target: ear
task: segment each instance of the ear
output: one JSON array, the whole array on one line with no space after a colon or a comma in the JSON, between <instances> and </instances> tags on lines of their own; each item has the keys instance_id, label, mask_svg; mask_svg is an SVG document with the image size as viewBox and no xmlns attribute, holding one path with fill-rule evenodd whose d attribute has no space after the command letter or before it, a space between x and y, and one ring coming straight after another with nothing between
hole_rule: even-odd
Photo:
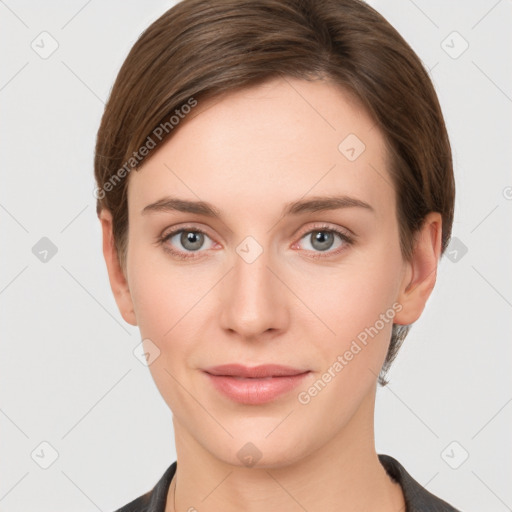
<instances>
[{"instance_id":1,"label":"ear","mask_svg":"<svg viewBox=\"0 0 512 512\"><path fill-rule=\"evenodd\" d=\"M441 250L442 226L442 218L439 212L431 212L425 217L422 227L416 234L411 261L405 263L405 269L397 301L403 307L395 316L394 323L402 325L409 325L416 321L423 312L426 302L432 291L436 281L438 264Z\"/></svg>"},{"instance_id":2,"label":"ear","mask_svg":"<svg viewBox=\"0 0 512 512\"><path fill-rule=\"evenodd\" d=\"M103 248L103 253L105 260L109 277L110 284L119 310L124 320L130 324L136 326L137 322L128 283L120 264L117 251L114 243L113 230L112 215L110 211L104 208L100 211L99 218L102 226Z\"/></svg>"}]
</instances>

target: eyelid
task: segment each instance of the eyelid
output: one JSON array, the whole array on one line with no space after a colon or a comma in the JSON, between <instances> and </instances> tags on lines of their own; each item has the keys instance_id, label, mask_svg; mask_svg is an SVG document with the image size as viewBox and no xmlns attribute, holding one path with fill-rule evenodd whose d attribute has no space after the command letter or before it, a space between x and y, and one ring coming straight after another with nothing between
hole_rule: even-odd
<instances>
[{"instance_id":1,"label":"eyelid","mask_svg":"<svg viewBox=\"0 0 512 512\"><path fill-rule=\"evenodd\" d=\"M185 223L184 225L180 224L163 230L162 234L158 236L158 240L159 239L167 238L173 236L182 231L198 232L203 234L207 236L214 241L215 241L214 237L209 233L209 229L201 227L197 224L193 223Z\"/></svg>"},{"instance_id":2,"label":"eyelid","mask_svg":"<svg viewBox=\"0 0 512 512\"><path fill-rule=\"evenodd\" d=\"M325 222L316 222L318 223L313 223L314 225L299 231L300 234L298 235L299 239L305 235L315 231L321 231L321 230L337 232L351 239L356 239L357 235L354 232L347 228L339 226L331 225Z\"/></svg>"}]
</instances>

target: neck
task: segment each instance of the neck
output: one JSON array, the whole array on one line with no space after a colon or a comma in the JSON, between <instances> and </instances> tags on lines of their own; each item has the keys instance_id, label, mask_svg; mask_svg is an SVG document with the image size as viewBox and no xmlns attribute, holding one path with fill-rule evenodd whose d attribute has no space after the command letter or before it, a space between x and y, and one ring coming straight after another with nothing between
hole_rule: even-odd
<instances>
[{"instance_id":1,"label":"neck","mask_svg":"<svg viewBox=\"0 0 512 512\"><path fill-rule=\"evenodd\" d=\"M296 511L300 509L328 512L375 510L382 512L406 510L401 487L390 479L377 457L374 444L373 416L375 392L361 406L348 424L334 437L318 449L304 455L292 463L276 464L266 467L236 465L220 460L198 443L177 419L173 418L176 439L177 469L168 492L166 512L202 510L200 512L265 512L269 510Z\"/></svg>"}]
</instances>

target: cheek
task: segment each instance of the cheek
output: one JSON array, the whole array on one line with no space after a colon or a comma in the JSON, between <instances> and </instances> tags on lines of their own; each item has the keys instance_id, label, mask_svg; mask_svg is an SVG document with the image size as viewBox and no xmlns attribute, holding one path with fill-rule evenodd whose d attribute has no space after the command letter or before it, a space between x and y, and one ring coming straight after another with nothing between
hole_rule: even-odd
<instances>
[{"instance_id":1,"label":"cheek","mask_svg":"<svg viewBox=\"0 0 512 512\"><path fill-rule=\"evenodd\" d=\"M309 330L307 337L321 355L320 371L314 376L322 381L309 382L300 404L311 402L310 412L315 411L320 415L329 410L336 415L338 422L342 422L355 411L357 405L373 386L387 354L392 331L393 320L399 307L396 302L401 265L401 256L398 247L387 247L384 243L373 246L371 250L353 256L337 269L327 268L324 274L319 274L298 292L308 298L308 305L322 321L317 318L308 322L296 320Z\"/></svg>"},{"instance_id":2,"label":"cheek","mask_svg":"<svg viewBox=\"0 0 512 512\"><path fill-rule=\"evenodd\" d=\"M308 279L297 280L295 288L298 296L303 297L311 312L317 317L313 325L324 330L327 337L333 339L340 349L348 341L356 337L361 332L377 323L379 329L391 330L392 321L386 321L384 327L380 320L382 314L387 314L386 319L393 318L395 312L393 308L398 293L400 278L400 255L397 251L376 248L366 254L355 254L339 265L306 272L302 275L309 275Z\"/></svg>"},{"instance_id":3,"label":"cheek","mask_svg":"<svg viewBox=\"0 0 512 512\"><path fill-rule=\"evenodd\" d=\"M144 235L133 232L134 243L130 243L129 273L130 291L140 331L143 338L151 338L159 345L163 344L169 339L175 337L175 333L187 323L187 312L192 309L202 294L207 282L207 277L191 270L185 266L171 262L162 249L154 247L148 244L137 243L137 235L142 241Z\"/></svg>"},{"instance_id":4,"label":"cheek","mask_svg":"<svg viewBox=\"0 0 512 512\"><path fill-rule=\"evenodd\" d=\"M197 343L206 336L205 331L197 327L206 323L211 317L213 290L218 277L212 269L198 266L193 269L186 264L182 265L172 262L158 251L132 246L130 265L130 291L141 337L154 343L159 351L159 356L150 366L150 370L158 387L168 395L164 397L170 405L176 398L176 382L173 377L180 382L185 382L194 360L193 356L197 350Z\"/></svg>"},{"instance_id":5,"label":"cheek","mask_svg":"<svg viewBox=\"0 0 512 512\"><path fill-rule=\"evenodd\" d=\"M129 242L128 272L130 288L130 293L138 325L142 338L149 338L160 346L166 332L174 325L180 299L179 287L168 269L163 268L161 262L156 259L154 247L144 247L139 240L144 239L142 234L130 233L133 237Z\"/></svg>"},{"instance_id":6,"label":"cheek","mask_svg":"<svg viewBox=\"0 0 512 512\"><path fill-rule=\"evenodd\" d=\"M370 394L386 356L392 332L393 319L397 311L393 307L395 296L397 275L388 263L371 267L352 268L350 272L340 272L327 281L328 285L323 292L319 291L309 297L320 318L334 332L330 332L317 320L309 322L302 321L303 328L310 329L307 338L316 345L317 354L321 354L321 361L315 374L299 392L298 401L313 421L319 421L337 428L347 422L354 414L366 396Z\"/></svg>"},{"instance_id":7,"label":"cheek","mask_svg":"<svg viewBox=\"0 0 512 512\"><path fill-rule=\"evenodd\" d=\"M194 345L189 342L191 336L190 325L199 307L195 305L204 292L191 281L190 273L179 266L173 267L162 258L150 260L142 249L138 255L136 250L132 251L130 289L141 338L152 342L145 342L149 351L154 350L158 355L149 366L150 373L162 397L172 411L187 411L191 414L196 413L188 395L183 391L179 384L187 382L187 362Z\"/></svg>"},{"instance_id":8,"label":"cheek","mask_svg":"<svg viewBox=\"0 0 512 512\"><path fill-rule=\"evenodd\" d=\"M166 275L159 274L154 268L150 269L139 266L138 270L134 274L131 281L131 294L139 328L143 338L150 338L159 344L163 341L165 335L173 326L176 322L175 316L178 312L179 307L179 293L173 293L173 288L170 288L171 283Z\"/></svg>"}]
</instances>

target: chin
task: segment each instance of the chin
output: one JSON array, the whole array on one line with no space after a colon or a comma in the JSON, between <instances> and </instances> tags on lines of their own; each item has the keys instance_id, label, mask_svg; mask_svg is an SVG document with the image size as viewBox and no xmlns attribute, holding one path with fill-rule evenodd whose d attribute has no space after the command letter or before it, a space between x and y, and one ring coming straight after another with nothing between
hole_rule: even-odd
<instances>
[{"instance_id":1,"label":"chin","mask_svg":"<svg viewBox=\"0 0 512 512\"><path fill-rule=\"evenodd\" d=\"M287 414L277 417L268 417L258 420L254 418L247 418L236 425L225 424L227 429L233 437L221 434L213 438L206 436L202 437L204 447L217 459L227 464L241 468L257 468L262 469L281 468L292 464L314 451L319 439L315 439L315 446L304 444L307 442L311 443L311 430L304 425L304 429L298 429L295 423L292 431L289 425L281 430L277 426Z\"/></svg>"}]
</instances>

